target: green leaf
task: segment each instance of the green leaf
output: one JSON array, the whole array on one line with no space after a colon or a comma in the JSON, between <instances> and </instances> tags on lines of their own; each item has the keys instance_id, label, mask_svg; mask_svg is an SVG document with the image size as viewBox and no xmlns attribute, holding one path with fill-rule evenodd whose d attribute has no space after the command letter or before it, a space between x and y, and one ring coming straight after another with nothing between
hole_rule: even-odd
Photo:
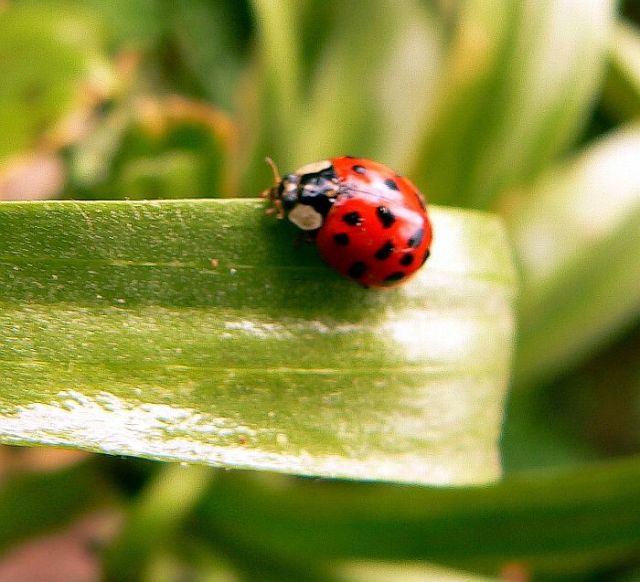
<instances>
[{"instance_id":1,"label":"green leaf","mask_svg":"<svg viewBox=\"0 0 640 582\"><path fill-rule=\"evenodd\" d=\"M636 458L543 472L528 471L508 476L500 483L484 487L441 489L346 483L325 483L300 480L283 486L282 480L250 479L241 474L225 473L215 482L215 492L205 497L196 531L213 540L230 539L256 547L316 560L360 559L394 561L412 561L423 560L486 573L497 573L509 562L517 565L536 581L543 573L558 581L559 576L622 563L637 556L640 546L640 461Z\"/></svg>"},{"instance_id":2,"label":"green leaf","mask_svg":"<svg viewBox=\"0 0 640 582\"><path fill-rule=\"evenodd\" d=\"M160 553L164 546L169 544L176 532L192 511L195 504L201 497L214 473L207 467L190 466L186 467L179 464L170 464L163 467L150 481L131 507L126 525L115 542L111 544L104 560L104 578L108 580L142 580L144 571L149 569L149 563L154 552Z\"/></svg>"},{"instance_id":3,"label":"green leaf","mask_svg":"<svg viewBox=\"0 0 640 582\"><path fill-rule=\"evenodd\" d=\"M62 4L68 6L74 10L82 9L94 12L99 17L107 36L117 48L128 47L147 49L157 42L165 28L165 24L162 19L161 3L156 0L62 0Z\"/></svg>"},{"instance_id":4,"label":"green leaf","mask_svg":"<svg viewBox=\"0 0 640 582\"><path fill-rule=\"evenodd\" d=\"M403 170L409 154L422 134L427 113L432 104L441 61L443 29L440 22L420 1L408 0L399 3L389 0L361 0L349 2L298 2L293 9L289 1L254 0L260 51L257 55L261 76L251 71L240 87L243 120L252 119L262 130L264 135L251 134L249 176L267 176L263 161L266 152L275 159L283 170L290 171L310 161L346 154L359 155L381 160L399 170ZM371 42L377 38L385 42Z\"/></svg>"},{"instance_id":5,"label":"green leaf","mask_svg":"<svg viewBox=\"0 0 640 582\"><path fill-rule=\"evenodd\" d=\"M640 116L640 32L637 27L630 23L620 22L611 38L610 49L609 69L604 91L604 101L608 111L617 118L632 118Z\"/></svg>"},{"instance_id":6,"label":"green leaf","mask_svg":"<svg viewBox=\"0 0 640 582\"><path fill-rule=\"evenodd\" d=\"M188 150L168 150L158 155L132 159L126 163L117 179L115 189L118 193L122 193L121 198L133 199L164 198L181 198L189 196L196 197L211 187L203 177L206 176L206 164L211 159Z\"/></svg>"},{"instance_id":7,"label":"green leaf","mask_svg":"<svg viewBox=\"0 0 640 582\"><path fill-rule=\"evenodd\" d=\"M50 128L81 102L81 89L92 80L100 84L109 73L100 48L102 38L97 23L86 13L73 14L63 10L54 10L45 18L39 6L12 4L0 12L0 118L0 165L8 156L19 154L32 147L44 131Z\"/></svg>"},{"instance_id":8,"label":"green leaf","mask_svg":"<svg viewBox=\"0 0 640 582\"><path fill-rule=\"evenodd\" d=\"M80 463L66 470L40 474L27 474L13 477L3 481L0 487L0 521L3 525L0 529L0 553L19 542L62 526L91 509L97 508L113 502L113 497L109 493L94 466L86 463Z\"/></svg>"},{"instance_id":9,"label":"green leaf","mask_svg":"<svg viewBox=\"0 0 640 582\"><path fill-rule=\"evenodd\" d=\"M298 13L292 0L251 0L255 13L259 52L259 58L264 77L261 81L266 87L263 113L268 117L262 121L269 126L273 126L273 132L281 137L272 146L278 149L270 153L286 166L290 162L288 145L286 136L294 135L297 127L300 102L301 84L301 72L298 24Z\"/></svg>"},{"instance_id":10,"label":"green leaf","mask_svg":"<svg viewBox=\"0 0 640 582\"><path fill-rule=\"evenodd\" d=\"M123 47L141 49L147 49L157 40L164 28L160 17L161 13L158 4L158 0L57 0L54 5L47 0L21 0L20 5L28 7L35 14L40 14L42 20L49 20L54 13L54 18L61 18L68 19L79 13L91 18L102 34L106 38L118 49ZM47 19L42 18L43 13L47 15Z\"/></svg>"},{"instance_id":11,"label":"green leaf","mask_svg":"<svg viewBox=\"0 0 640 582\"><path fill-rule=\"evenodd\" d=\"M336 3L336 25L326 30L326 43L311 77L302 115L293 135L289 136L297 164L342 154L351 154L379 159L400 170L422 132L427 112L432 103L441 61L443 37L441 24L421 3L411 0L396 2L389 0L359 0ZM371 39L385 39L377 43Z\"/></svg>"},{"instance_id":12,"label":"green leaf","mask_svg":"<svg viewBox=\"0 0 640 582\"><path fill-rule=\"evenodd\" d=\"M338 571L343 582L387 582L391 580L395 582L498 582L497 578L485 578L466 572L448 569L430 564L418 563L413 564L404 562L392 564L380 562L357 561L339 564Z\"/></svg>"},{"instance_id":13,"label":"green leaf","mask_svg":"<svg viewBox=\"0 0 640 582\"><path fill-rule=\"evenodd\" d=\"M243 544L229 538L217 540L215 549L193 536L194 507L201 504L203 496L212 493L210 485L221 474L207 467L173 463L163 465L145 485L144 489L132 500L127 521L116 541L112 543L105 554L103 578L120 582L144 580L173 580L188 573L197 580L218 574L211 579L219 579L224 572L226 578L237 579L232 572L241 573L241 579L254 580L294 580L314 582L344 582L345 578L332 576L325 565L283 553L275 555L273 551L258 551L254 544Z\"/></svg>"},{"instance_id":14,"label":"green leaf","mask_svg":"<svg viewBox=\"0 0 640 582\"><path fill-rule=\"evenodd\" d=\"M179 49L183 66L188 67L204 90L207 97L218 106L230 111L236 110L235 94L241 64L245 38L250 33L247 24L237 15L247 9L244 3L230 2L211 2L207 0L192 0L187 3L177 3L165 4L166 18L170 23L170 28Z\"/></svg>"},{"instance_id":15,"label":"green leaf","mask_svg":"<svg viewBox=\"0 0 640 582\"><path fill-rule=\"evenodd\" d=\"M489 208L504 188L527 181L538 174L545 164L569 145L581 127L601 80L614 4L611 0L574 0L561 2L532 0L505 2L501 0L473 0L462 3L456 29L435 111L427 126L424 147L418 148L413 167L407 172L428 192L433 202L483 208Z\"/></svg>"},{"instance_id":16,"label":"green leaf","mask_svg":"<svg viewBox=\"0 0 640 582\"><path fill-rule=\"evenodd\" d=\"M503 428L502 453L506 472L516 466L534 466L542 464L576 464L577 458L598 458L637 453L640 449L640 341L640 321L636 321L634 328L572 370L563 374L543 389L533 390L516 390L510 396L506 422ZM534 437L546 434L546 439L537 439L534 446Z\"/></svg>"},{"instance_id":17,"label":"green leaf","mask_svg":"<svg viewBox=\"0 0 640 582\"><path fill-rule=\"evenodd\" d=\"M640 174L637 169L640 162L640 126L636 124L623 129L600 141L571 162L549 173L522 196L524 203L513 211L508 222L524 278L520 307L520 333L516 371L517 383L528 385L568 367L640 315L640 227Z\"/></svg>"},{"instance_id":18,"label":"green leaf","mask_svg":"<svg viewBox=\"0 0 640 582\"><path fill-rule=\"evenodd\" d=\"M0 441L21 444L57 444L104 452L236 467L251 467L313 475L435 483L471 483L495 479L499 473L497 445L513 335L514 274L503 228L492 215L439 208L432 209L435 235L431 261L410 283L392 290L363 289L323 266L313 245L293 246L295 227L265 216L261 200L193 200L153 202L70 202L6 203L0 205L0 428Z\"/></svg>"}]
</instances>

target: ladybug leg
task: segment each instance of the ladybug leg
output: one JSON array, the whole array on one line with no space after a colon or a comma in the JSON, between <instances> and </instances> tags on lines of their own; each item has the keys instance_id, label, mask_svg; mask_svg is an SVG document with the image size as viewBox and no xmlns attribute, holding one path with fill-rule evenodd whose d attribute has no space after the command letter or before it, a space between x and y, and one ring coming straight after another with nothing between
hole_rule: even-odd
<instances>
[{"instance_id":1,"label":"ladybug leg","mask_svg":"<svg viewBox=\"0 0 640 582\"><path fill-rule=\"evenodd\" d=\"M262 198L268 198L272 206L266 209L266 214L270 215L275 213L278 219L283 219L285 215L284 209L282 205L282 202L276 193L276 188L282 179L275 163L270 157L266 157L265 161L272 169L274 177L274 186L263 191L260 196Z\"/></svg>"},{"instance_id":2,"label":"ladybug leg","mask_svg":"<svg viewBox=\"0 0 640 582\"><path fill-rule=\"evenodd\" d=\"M282 204L282 202L275 194L275 187L264 190L259 196L264 199L268 199L271 205L266 209L265 214L269 215L276 214L279 219L284 218L285 214Z\"/></svg>"},{"instance_id":3,"label":"ladybug leg","mask_svg":"<svg viewBox=\"0 0 640 582\"><path fill-rule=\"evenodd\" d=\"M269 198L270 202L272 205L265 210L265 214L270 215L276 214L278 219L283 219L285 215L281 200L270 195L270 190L262 193L261 196L263 198Z\"/></svg>"}]
</instances>

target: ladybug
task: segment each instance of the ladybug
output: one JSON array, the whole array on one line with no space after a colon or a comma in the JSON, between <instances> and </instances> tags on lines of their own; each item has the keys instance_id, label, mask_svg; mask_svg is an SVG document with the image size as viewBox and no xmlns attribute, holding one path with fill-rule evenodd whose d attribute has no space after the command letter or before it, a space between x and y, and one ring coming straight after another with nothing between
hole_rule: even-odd
<instances>
[{"instance_id":1,"label":"ladybug","mask_svg":"<svg viewBox=\"0 0 640 582\"><path fill-rule=\"evenodd\" d=\"M343 275L365 286L384 287L396 285L403 282L416 272L428 259L432 235L432 229L423 197L414 184L382 164L363 158L343 156L305 165L282 178L270 157L266 160L273 169L275 184L262 194L274 205L268 212L277 214L280 219L285 216L314 240L321 256L326 263Z\"/></svg>"}]
</instances>

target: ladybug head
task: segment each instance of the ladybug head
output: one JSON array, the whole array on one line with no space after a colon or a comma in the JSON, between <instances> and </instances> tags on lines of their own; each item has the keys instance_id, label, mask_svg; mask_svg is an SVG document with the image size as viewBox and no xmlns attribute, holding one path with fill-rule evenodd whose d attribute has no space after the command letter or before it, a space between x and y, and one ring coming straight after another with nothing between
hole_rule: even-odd
<instances>
[{"instance_id":1,"label":"ladybug head","mask_svg":"<svg viewBox=\"0 0 640 582\"><path fill-rule=\"evenodd\" d=\"M337 190L335 186L336 177L330 162L325 161L305 166L290 174L281 177L276 165L269 157L265 159L274 172L274 185L262 194L273 203L273 210L279 218L283 218L286 214L291 222L304 231L314 231L321 227L326 216L333 203Z\"/></svg>"},{"instance_id":2,"label":"ladybug head","mask_svg":"<svg viewBox=\"0 0 640 582\"><path fill-rule=\"evenodd\" d=\"M274 185L263 192L262 196L269 199L273 205L273 211L277 213L278 218L283 218L285 214L294 209L298 201L298 187L300 180L300 176L296 173L286 175L282 178L274 161L269 156L265 160L272 170L274 177Z\"/></svg>"}]
</instances>

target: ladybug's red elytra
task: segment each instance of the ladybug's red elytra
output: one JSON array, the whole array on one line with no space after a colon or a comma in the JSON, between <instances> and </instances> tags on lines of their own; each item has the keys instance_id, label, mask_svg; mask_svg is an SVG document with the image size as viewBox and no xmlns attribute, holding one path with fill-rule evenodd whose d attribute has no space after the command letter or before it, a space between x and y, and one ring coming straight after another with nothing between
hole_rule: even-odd
<instances>
[{"instance_id":1,"label":"ladybug's red elytra","mask_svg":"<svg viewBox=\"0 0 640 582\"><path fill-rule=\"evenodd\" d=\"M267 158L274 172L275 185L263 193L273 204L272 211L282 218L286 215L293 223L313 238L324 261L340 273L364 286L385 287L396 285L406 280L418 270L428 258L432 235L432 229L423 197L414 184L382 164L363 158L343 156L305 165L294 172L281 178L274 163Z\"/></svg>"}]
</instances>

